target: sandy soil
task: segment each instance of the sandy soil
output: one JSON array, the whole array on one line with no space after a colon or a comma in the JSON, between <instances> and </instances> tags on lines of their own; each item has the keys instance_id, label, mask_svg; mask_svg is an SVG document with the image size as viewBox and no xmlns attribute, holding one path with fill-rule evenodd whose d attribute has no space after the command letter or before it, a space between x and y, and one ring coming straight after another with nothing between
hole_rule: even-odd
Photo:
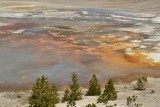
<instances>
[{"instance_id":1,"label":"sandy soil","mask_svg":"<svg viewBox=\"0 0 160 107\"><path fill-rule=\"evenodd\" d=\"M136 81L134 81L128 85L126 84L116 85L116 88L118 92L118 99L115 101L109 101L108 105L118 104L117 105L116 107L127 107L126 104L126 98L129 96L135 95L138 97L137 102L143 105L142 107L159 107L160 103L159 101L160 97L160 84L158 84L160 81L160 79L158 78L150 78L149 76L148 81L148 82L146 86L146 90L142 91L139 91L133 90L136 83ZM30 94L30 91L26 91L28 92L1 92L0 95L0 106L5 107L26 107L28 106L27 102L27 98ZM84 96L83 94L83 100L78 101L76 102L77 106L78 107L83 107L88 104L91 103L96 103L97 106L100 107L105 107L105 105L100 103L97 103L96 102L98 97L94 96ZM60 103L55 106L57 107L65 107L66 105L66 103ZM63 95L63 91L59 92L59 93L62 98ZM84 94L86 91L86 89L83 89ZM19 96L22 98L17 98L17 96ZM153 90L156 93L152 93Z\"/></svg>"}]
</instances>

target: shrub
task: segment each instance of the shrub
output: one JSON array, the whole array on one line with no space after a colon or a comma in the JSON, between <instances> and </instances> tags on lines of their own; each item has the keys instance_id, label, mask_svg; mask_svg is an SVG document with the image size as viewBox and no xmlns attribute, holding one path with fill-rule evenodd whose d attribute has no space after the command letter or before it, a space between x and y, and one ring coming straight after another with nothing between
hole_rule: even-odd
<instances>
[{"instance_id":1,"label":"shrub","mask_svg":"<svg viewBox=\"0 0 160 107\"><path fill-rule=\"evenodd\" d=\"M94 74L91 79L89 84L89 88L86 94L88 96L94 96L102 94L101 93L101 89L99 83L98 85L98 80L95 74Z\"/></svg>"},{"instance_id":2,"label":"shrub","mask_svg":"<svg viewBox=\"0 0 160 107\"><path fill-rule=\"evenodd\" d=\"M59 101L58 95L57 91L58 91L55 86L51 87L48 82L48 78L44 77L46 76L41 76L43 77L37 79L36 84L33 86L31 95L28 99L29 107L55 107L55 106Z\"/></svg>"},{"instance_id":3,"label":"shrub","mask_svg":"<svg viewBox=\"0 0 160 107\"><path fill-rule=\"evenodd\" d=\"M89 104L84 107L98 107L93 103L91 104Z\"/></svg>"},{"instance_id":4,"label":"shrub","mask_svg":"<svg viewBox=\"0 0 160 107\"><path fill-rule=\"evenodd\" d=\"M127 97L127 106L130 107L142 107L142 104L140 104L136 103L137 98L138 97L134 95L132 96Z\"/></svg>"},{"instance_id":5,"label":"shrub","mask_svg":"<svg viewBox=\"0 0 160 107\"><path fill-rule=\"evenodd\" d=\"M75 73L73 73L71 77L72 79L72 84L69 84L69 89L66 90L64 94L64 96L62 100L62 102L68 101L68 107L70 104L71 107L76 104L75 103L74 101L77 101L82 99L82 89L81 91L80 86L78 82L77 74Z\"/></svg>"},{"instance_id":6,"label":"shrub","mask_svg":"<svg viewBox=\"0 0 160 107\"><path fill-rule=\"evenodd\" d=\"M145 77L141 77L143 78L138 79L135 87L134 88L134 89L139 90L145 90L145 86L147 82L147 78Z\"/></svg>"},{"instance_id":7,"label":"shrub","mask_svg":"<svg viewBox=\"0 0 160 107\"><path fill-rule=\"evenodd\" d=\"M100 103L108 103L109 100L116 100L117 98L117 94L116 90L114 86L114 83L110 78L108 82L105 86L105 90L104 90L102 95L100 95L97 102Z\"/></svg>"},{"instance_id":8,"label":"shrub","mask_svg":"<svg viewBox=\"0 0 160 107\"><path fill-rule=\"evenodd\" d=\"M17 98L21 98L21 95L17 95Z\"/></svg>"}]
</instances>

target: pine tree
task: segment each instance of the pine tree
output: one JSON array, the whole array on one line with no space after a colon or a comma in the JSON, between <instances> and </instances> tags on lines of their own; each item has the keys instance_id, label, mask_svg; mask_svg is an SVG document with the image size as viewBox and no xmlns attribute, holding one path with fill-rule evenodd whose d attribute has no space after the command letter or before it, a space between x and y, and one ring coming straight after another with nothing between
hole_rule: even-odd
<instances>
[{"instance_id":1,"label":"pine tree","mask_svg":"<svg viewBox=\"0 0 160 107\"><path fill-rule=\"evenodd\" d=\"M76 103L73 96L71 96L67 103L67 107L76 107Z\"/></svg>"},{"instance_id":2,"label":"pine tree","mask_svg":"<svg viewBox=\"0 0 160 107\"><path fill-rule=\"evenodd\" d=\"M62 102L68 101L70 103L71 102L72 104L73 101L77 101L82 99L82 89L81 91L80 86L78 82L77 74L75 73L73 73L71 77L72 79L72 84L69 85L69 89L66 90L64 96L62 100Z\"/></svg>"},{"instance_id":3,"label":"pine tree","mask_svg":"<svg viewBox=\"0 0 160 107\"><path fill-rule=\"evenodd\" d=\"M41 76L43 77L37 79L36 84L33 86L31 95L28 99L29 107L55 107L55 105L59 102L58 98L59 99L58 97L57 90L54 89L56 88L53 88L49 85L48 80L49 79L44 76Z\"/></svg>"},{"instance_id":4,"label":"pine tree","mask_svg":"<svg viewBox=\"0 0 160 107\"><path fill-rule=\"evenodd\" d=\"M52 94L52 98L53 100L54 98L53 103L56 104L60 102L58 91L57 87L54 85L53 84L52 89L53 93L52 91L53 96Z\"/></svg>"},{"instance_id":5,"label":"pine tree","mask_svg":"<svg viewBox=\"0 0 160 107\"><path fill-rule=\"evenodd\" d=\"M69 85L70 91L70 98L74 98L72 99L76 101L78 100L81 100L82 98L82 89L81 91L80 86L78 82L77 74L75 73L73 73L71 79L72 77L72 84Z\"/></svg>"},{"instance_id":6,"label":"pine tree","mask_svg":"<svg viewBox=\"0 0 160 107\"><path fill-rule=\"evenodd\" d=\"M94 74L91 79L89 84L89 88L86 94L88 96L94 96L102 94L101 93L101 88L99 84L98 85L98 80L95 74Z\"/></svg>"},{"instance_id":7,"label":"pine tree","mask_svg":"<svg viewBox=\"0 0 160 107\"><path fill-rule=\"evenodd\" d=\"M69 97L69 92L70 94L68 87L65 91L64 95L62 99L62 103L65 103L63 102L68 101L70 96Z\"/></svg>"},{"instance_id":8,"label":"pine tree","mask_svg":"<svg viewBox=\"0 0 160 107\"><path fill-rule=\"evenodd\" d=\"M109 100L116 100L117 98L117 94L116 90L114 86L114 83L110 78L108 82L105 86L105 90L104 90L102 95L100 95L98 99L98 103L108 103Z\"/></svg>"}]
</instances>

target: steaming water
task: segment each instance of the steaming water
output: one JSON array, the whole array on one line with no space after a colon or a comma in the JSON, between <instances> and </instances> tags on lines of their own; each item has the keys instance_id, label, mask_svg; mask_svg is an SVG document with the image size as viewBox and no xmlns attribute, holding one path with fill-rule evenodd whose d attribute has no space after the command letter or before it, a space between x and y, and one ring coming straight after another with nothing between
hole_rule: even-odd
<instances>
[{"instance_id":1,"label":"steaming water","mask_svg":"<svg viewBox=\"0 0 160 107\"><path fill-rule=\"evenodd\" d=\"M24 2L24 3L41 6L29 10L25 5L18 4L21 8L16 9L16 2L11 3L3 1L2 6L0 9L0 24L2 23L2 26L0 25L0 83L1 89L23 88L27 88L34 83L36 79L42 75L49 77L49 80L61 86L68 83L70 80L70 76L73 71L78 73L80 83L84 85L88 84L88 80L93 73L96 73L102 83L103 83L109 78L114 78L118 83L123 82L127 82L138 77L140 75L154 76L158 77L160 76L159 67L153 67L149 65L138 64L129 62L124 58L124 49L122 52L116 51L116 55L107 55L112 53L108 52L105 57L105 53L99 51L99 43L103 41L92 41L93 36L97 36L108 35L114 33L119 33L127 31L140 34L143 38L140 38L140 45L145 47L145 50L152 50L153 47L159 43L160 39L159 40L160 32L159 15L158 11L155 11L156 5L154 9L152 9L155 13L152 12L148 13L142 11L141 13L135 11L135 12L126 7L126 12L121 7L117 7L117 9L102 9L104 1L98 2L92 1L93 6L89 6L88 8L80 3L73 1L73 4L66 6L62 5L64 2L58 2L55 6L55 8L46 3L46 7L41 7L43 1L37 3L33 2ZM110 27L102 28L95 27L98 25L110 25ZM55 31L64 35L56 36ZM108 0L108 2L114 6L112 2ZM68 48L72 45L76 47ZM53 1L48 1L49 3L53 3ZM89 1L85 1L86 3L90 3ZM76 6L80 4L80 8ZM137 41L132 39L129 41ZM79 41L79 45L75 44ZM94 49L94 52L89 50ZM123 34L124 38L127 36Z\"/></svg>"}]
</instances>

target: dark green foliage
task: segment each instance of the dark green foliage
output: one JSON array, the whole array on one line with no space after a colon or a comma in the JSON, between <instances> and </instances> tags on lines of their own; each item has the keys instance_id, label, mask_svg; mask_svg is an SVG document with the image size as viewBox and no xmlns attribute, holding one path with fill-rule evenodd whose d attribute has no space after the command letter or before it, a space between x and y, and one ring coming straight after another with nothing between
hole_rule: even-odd
<instances>
[{"instance_id":1,"label":"dark green foliage","mask_svg":"<svg viewBox=\"0 0 160 107\"><path fill-rule=\"evenodd\" d=\"M100 95L98 99L98 103L108 103L109 100L116 100L117 98L117 94L116 90L114 86L114 83L110 78L108 82L105 86L105 90L104 90L102 95Z\"/></svg>"},{"instance_id":2,"label":"dark green foliage","mask_svg":"<svg viewBox=\"0 0 160 107\"><path fill-rule=\"evenodd\" d=\"M91 104L89 104L84 107L98 107L93 103Z\"/></svg>"},{"instance_id":3,"label":"dark green foliage","mask_svg":"<svg viewBox=\"0 0 160 107\"><path fill-rule=\"evenodd\" d=\"M136 103L137 97L138 96L132 95L134 96L129 97L131 96L127 97L127 106L130 107L142 107L142 104L140 104Z\"/></svg>"},{"instance_id":4,"label":"dark green foliage","mask_svg":"<svg viewBox=\"0 0 160 107\"><path fill-rule=\"evenodd\" d=\"M67 107L76 107L76 103L73 96L71 96L67 103Z\"/></svg>"},{"instance_id":5,"label":"dark green foliage","mask_svg":"<svg viewBox=\"0 0 160 107\"><path fill-rule=\"evenodd\" d=\"M127 97L127 105L128 107L132 107L134 102L136 102L137 96L133 95L135 96L129 97L131 96Z\"/></svg>"},{"instance_id":6,"label":"dark green foliage","mask_svg":"<svg viewBox=\"0 0 160 107\"><path fill-rule=\"evenodd\" d=\"M72 84L69 85L70 91L70 98L74 98L72 99L76 101L78 100L81 100L82 98L82 89L81 91L80 86L78 82L77 74L75 73L73 73L71 79L72 77Z\"/></svg>"},{"instance_id":7,"label":"dark green foliage","mask_svg":"<svg viewBox=\"0 0 160 107\"><path fill-rule=\"evenodd\" d=\"M21 98L21 95L17 95L17 98Z\"/></svg>"},{"instance_id":8,"label":"dark green foliage","mask_svg":"<svg viewBox=\"0 0 160 107\"><path fill-rule=\"evenodd\" d=\"M64 102L69 100L70 96L69 95L70 91L69 93L69 89L66 89L64 95L62 99L62 103L64 103Z\"/></svg>"},{"instance_id":9,"label":"dark green foliage","mask_svg":"<svg viewBox=\"0 0 160 107\"><path fill-rule=\"evenodd\" d=\"M94 74L91 79L89 84L89 88L86 94L88 96L94 96L102 94L101 93L101 89L99 83L98 85L98 80L95 74Z\"/></svg>"},{"instance_id":10,"label":"dark green foliage","mask_svg":"<svg viewBox=\"0 0 160 107\"><path fill-rule=\"evenodd\" d=\"M59 101L58 95L57 91L58 91L55 86L51 87L48 82L48 78L44 77L46 76L41 76L43 77L37 79L36 84L33 86L31 96L29 98L29 107L55 107L55 106Z\"/></svg>"},{"instance_id":11,"label":"dark green foliage","mask_svg":"<svg viewBox=\"0 0 160 107\"><path fill-rule=\"evenodd\" d=\"M54 85L52 86L52 90L53 92L52 93L53 103L56 104L60 102L58 91L57 87Z\"/></svg>"},{"instance_id":12,"label":"dark green foliage","mask_svg":"<svg viewBox=\"0 0 160 107\"><path fill-rule=\"evenodd\" d=\"M67 104L71 106L71 107L75 105L75 101L81 100L82 98L82 90L80 88L80 84L79 86L78 79L76 73L73 73L71 79L72 77L72 84L69 85L69 89L66 90L63 98L62 101L63 102L67 101L69 103Z\"/></svg>"},{"instance_id":13,"label":"dark green foliage","mask_svg":"<svg viewBox=\"0 0 160 107\"><path fill-rule=\"evenodd\" d=\"M142 91L140 90L145 90L145 86L147 82L147 78L145 77L141 77L143 78L138 79L135 87L134 88L134 89L138 90Z\"/></svg>"}]
</instances>

